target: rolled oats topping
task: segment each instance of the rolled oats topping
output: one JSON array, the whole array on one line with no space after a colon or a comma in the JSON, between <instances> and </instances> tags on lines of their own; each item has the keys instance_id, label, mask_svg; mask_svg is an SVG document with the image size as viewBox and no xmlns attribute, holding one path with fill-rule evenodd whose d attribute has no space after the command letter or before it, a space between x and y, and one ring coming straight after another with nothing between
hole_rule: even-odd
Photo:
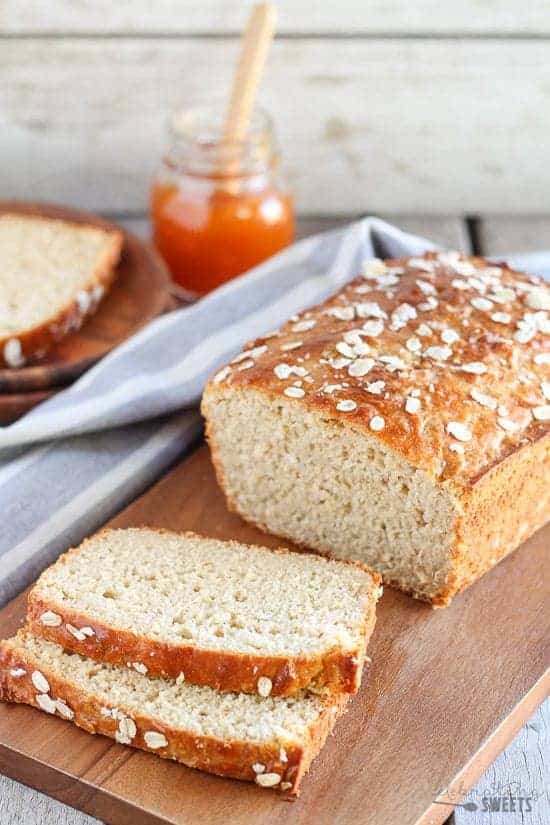
<instances>
[{"instance_id":1,"label":"rolled oats topping","mask_svg":"<svg viewBox=\"0 0 550 825\"><path fill-rule=\"evenodd\" d=\"M118 722L117 741L122 744L128 744L137 736L137 727L133 719L122 715Z\"/></svg>"},{"instance_id":2,"label":"rolled oats topping","mask_svg":"<svg viewBox=\"0 0 550 825\"><path fill-rule=\"evenodd\" d=\"M471 430L464 424L460 422L452 421L447 424L447 432L459 441L464 442L470 441L472 437Z\"/></svg>"},{"instance_id":3,"label":"rolled oats topping","mask_svg":"<svg viewBox=\"0 0 550 825\"><path fill-rule=\"evenodd\" d=\"M55 701L55 707L60 716L65 719L71 721L74 717L74 713L73 711L64 700L58 698Z\"/></svg>"},{"instance_id":4,"label":"rolled oats topping","mask_svg":"<svg viewBox=\"0 0 550 825\"><path fill-rule=\"evenodd\" d=\"M405 342L405 346L408 351L412 353L417 353L421 351L422 345L421 341L417 338L411 337Z\"/></svg>"},{"instance_id":5,"label":"rolled oats topping","mask_svg":"<svg viewBox=\"0 0 550 825\"><path fill-rule=\"evenodd\" d=\"M225 380L230 376L232 371L230 366L225 366L215 375L213 380L216 384L220 383Z\"/></svg>"},{"instance_id":6,"label":"rolled oats topping","mask_svg":"<svg viewBox=\"0 0 550 825\"><path fill-rule=\"evenodd\" d=\"M273 685L271 680L267 677L262 677L258 678L257 688L259 695L263 697L268 697L271 693Z\"/></svg>"},{"instance_id":7,"label":"rolled oats topping","mask_svg":"<svg viewBox=\"0 0 550 825\"><path fill-rule=\"evenodd\" d=\"M355 401L343 399L343 400L338 401L336 405L336 409L341 412L350 412L356 409L357 405Z\"/></svg>"},{"instance_id":8,"label":"rolled oats topping","mask_svg":"<svg viewBox=\"0 0 550 825\"><path fill-rule=\"evenodd\" d=\"M481 362L469 362L471 363L462 364L460 368L464 372L477 375L481 375L487 372L487 366Z\"/></svg>"},{"instance_id":9,"label":"rolled oats topping","mask_svg":"<svg viewBox=\"0 0 550 825\"><path fill-rule=\"evenodd\" d=\"M387 319L388 316L386 311L376 302L366 302L355 305L355 310L359 318L364 318Z\"/></svg>"},{"instance_id":10,"label":"rolled oats topping","mask_svg":"<svg viewBox=\"0 0 550 825\"><path fill-rule=\"evenodd\" d=\"M294 332L304 332L309 330L316 326L316 319L306 319L308 320L303 320L296 323L292 325L291 330Z\"/></svg>"},{"instance_id":11,"label":"rolled oats topping","mask_svg":"<svg viewBox=\"0 0 550 825\"><path fill-rule=\"evenodd\" d=\"M55 714L57 708L54 700L46 693L42 694L36 694L36 703L41 709L47 713L51 714Z\"/></svg>"},{"instance_id":12,"label":"rolled oats topping","mask_svg":"<svg viewBox=\"0 0 550 825\"><path fill-rule=\"evenodd\" d=\"M504 430L511 433L515 432L518 427L516 423L512 420L505 417L501 416L497 418L498 425Z\"/></svg>"},{"instance_id":13,"label":"rolled oats topping","mask_svg":"<svg viewBox=\"0 0 550 825\"><path fill-rule=\"evenodd\" d=\"M383 274L386 270L386 264L381 260L377 258L372 258L374 259L364 260L362 268L362 273L363 277L368 278L375 278L378 276Z\"/></svg>"},{"instance_id":14,"label":"rolled oats topping","mask_svg":"<svg viewBox=\"0 0 550 825\"><path fill-rule=\"evenodd\" d=\"M383 417L378 415L376 415L371 418L370 423L370 429L373 431L378 432L384 429L385 425L385 421Z\"/></svg>"},{"instance_id":15,"label":"rolled oats topping","mask_svg":"<svg viewBox=\"0 0 550 825\"><path fill-rule=\"evenodd\" d=\"M66 627L67 631L76 639L79 641L85 641L86 635L82 631L71 624L67 622Z\"/></svg>"},{"instance_id":16,"label":"rolled oats topping","mask_svg":"<svg viewBox=\"0 0 550 825\"><path fill-rule=\"evenodd\" d=\"M241 373L234 367L218 380L264 388L267 381L270 392L300 404L341 416L346 425L365 428L417 466L427 469L439 478L473 479L482 467L508 455L517 446L540 437L548 423L550 376L550 290L544 282L501 265L452 253L430 253L415 258L384 262L377 259L365 262L363 274L323 304L298 315L280 328L275 339L258 339L244 348L239 365L254 359L254 364Z\"/></svg>"},{"instance_id":17,"label":"rolled oats topping","mask_svg":"<svg viewBox=\"0 0 550 825\"><path fill-rule=\"evenodd\" d=\"M290 386L285 388L284 393L287 396L291 398L303 398L305 395L305 391L298 387Z\"/></svg>"},{"instance_id":18,"label":"rolled oats topping","mask_svg":"<svg viewBox=\"0 0 550 825\"><path fill-rule=\"evenodd\" d=\"M448 345L451 345L455 343L460 340L460 335L454 329L448 328L444 328L441 333L441 338L444 343Z\"/></svg>"},{"instance_id":19,"label":"rolled oats topping","mask_svg":"<svg viewBox=\"0 0 550 825\"><path fill-rule=\"evenodd\" d=\"M494 306L492 301L486 298L480 297L473 297L470 302L473 307L478 310L483 312L491 310Z\"/></svg>"},{"instance_id":20,"label":"rolled oats topping","mask_svg":"<svg viewBox=\"0 0 550 825\"><path fill-rule=\"evenodd\" d=\"M162 733L155 731L147 731L144 735L144 739L146 746L154 750L167 747L168 745L168 741L166 737Z\"/></svg>"},{"instance_id":21,"label":"rolled oats topping","mask_svg":"<svg viewBox=\"0 0 550 825\"><path fill-rule=\"evenodd\" d=\"M494 313L490 316L492 321L496 323L502 324L509 325L512 319L511 313L498 311Z\"/></svg>"},{"instance_id":22,"label":"rolled oats topping","mask_svg":"<svg viewBox=\"0 0 550 825\"><path fill-rule=\"evenodd\" d=\"M45 677L39 670L34 670L31 676L31 680L33 684L37 691L41 693L49 693L50 689L49 681Z\"/></svg>"},{"instance_id":23,"label":"rolled oats topping","mask_svg":"<svg viewBox=\"0 0 550 825\"><path fill-rule=\"evenodd\" d=\"M471 397L478 403L483 406L493 410L497 408L497 400L491 396L481 392L474 387L470 392Z\"/></svg>"},{"instance_id":24,"label":"rolled oats topping","mask_svg":"<svg viewBox=\"0 0 550 825\"><path fill-rule=\"evenodd\" d=\"M537 421L550 421L550 405L541 405L536 407L532 410L532 414Z\"/></svg>"},{"instance_id":25,"label":"rolled oats topping","mask_svg":"<svg viewBox=\"0 0 550 825\"><path fill-rule=\"evenodd\" d=\"M361 377L365 375L372 369L375 364L374 359L370 358L360 358L351 363L348 369L348 374L353 377Z\"/></svg>"},{"instance_id":26,"label":"rolled oats topping","mask_svg":"<svg viewBox=\"0 0 550 825\"><path fill-rule=\"evenodd\" d=\"M406 400L405 409L407 413L412 414L416 414L420 411L421 405L420 399L410 396Z\"/></svg>"},{"instance_id":27,"label":"rolled oats topping","mask_svg":"<svg viewBox=\"0 0 550 825\"><path fill-rule=\"evenodd\" d=\"M262 773L256 775L256 783L262 787L274 787L278 785L281 780L281 776L276 773Z\"/></svg>"},{"instance_id":28,"label":"rolled oats topping","mask_svg":"<svg viewBox=\"0 0 550 825\"><path fill-rule=\"evenodd\" d=\"M451 357L453 353L451 349L447 346L430 346L423 353L424 357L436 360L437 361L446 361Z\"/></svg>"},{"instance_id":29,"label":"rolled oats topping","mask_svg":"<svg viewBox=\"0 0 550 825\"><path fill-rule=\"evenodd\" d=\"M384 328L384 321L381 319L377 319L373 320L367 321L363 324L362 330L366 336L376 338L382 335Z\"/></svg>"},{"instance_id":30,"label":"rolled oats topping","mask_svg":"<svg viewBox=\"0 0 550 825\"><path fill-rule=\"evenodd\" d=\"M62 623L62 617L54 612L48 610L41 614L40 618L40 622L43 626L50 627L59 627Z\"/></svg>"}]
</instances>

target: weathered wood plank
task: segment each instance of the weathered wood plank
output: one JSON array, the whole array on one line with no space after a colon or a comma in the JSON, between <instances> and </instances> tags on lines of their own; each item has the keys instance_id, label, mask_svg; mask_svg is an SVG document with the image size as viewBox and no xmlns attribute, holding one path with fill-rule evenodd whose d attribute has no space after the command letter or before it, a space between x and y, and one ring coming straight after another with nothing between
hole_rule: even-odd
<instances>
[{"instance_id":1,"label":"weathered wood plank","mask_svg":"<svg viewBox=\"0 0 550 825\"><path fill-rule=\"evenodd\" d=\"M388 4L385 0L344 0L338 3L312 3L305 0L279 0L279 33L323 33L368 34L381 32L392 33L464 33L485 34L550 33L550 10L546 0L531 0L518 11L517 0L467 0L457 3L452 0L398 0ZM227 33L241 31L251 0L201 0L158 0L153 4L146 0L122 0L116 4L109 0L80 1L60 0L25 0L23 14L21 0L3 0L0 9L0 32L43 33L47 32L120 33Z\"/></svg>"},{"instance_id":2,"label":"weathered wood plank","mask_svg":"<svg viewBox=\"0 0 550 825\"><path fill-rule=\"evenodd\" d=\"M4 825L17 825L22 822L26 825L102 825L98 820L5 777L0 774L0 822Z\"/></svg>"},{"instance_id":3,"label":"weathered wood plank","mask_svg":"<svg viewBox=\"0 0 550 825\"><path fill-rule=\"evenodd\" d=\"M485 254L506 254L518 252L527 252L543 250L550 250L550 215L542 216L511 216L485 217L480 221L479 230L480 243Z\"/></svg>"},{"instance_id":4,"label":"weathered wood plank","mask_svg":"<svg viewBox=\"0 0 550 825\"><path fill-rule=\"evenodd\" d=\"M465 220L458 216L435 216L383 215L384 219L405 231L425 237L446 248L458 249L465 252L471 252L471 244ZM297 223L297 239L303 238L332 229L357 219L353 216L332 217L328 216L299 216ZM118 217L114 216L114 220L143 239L150 239L151 233L150 222L148 216L138 217Z\"/></svg>"},{"instance_id":5,"label":"weathered wood plank","mask_svg":"<svg viewBox=\"0 0 550 825\"><path fill-rule=\"evenodd\" d=\"M548 777L550 773L550 698L538 710L531 720L520 732L515 739L495 761L475 788L462 801L476 806L476 810L456 808L453 819L454 825L509 825L513 822L524 822L530 825L547 825L550 820L550 795L548 787Z\"/></svg>"},{"instance_id":6,"label":"weathered wood plank","mask_svg":"<svg viewBox=\"0 0 550 825\"><path fill-rule=\"evenodd\" d=\"M424 237L442 247L469 253L472 251L471 242L465 218L458 216L418 215L407 215L395 214L393 215L382 215L384 219L407 232Z\"/></svg>"},{"instance_id":7,"label":"weathered wood plank","mask_svg":"<svg viewBox=\"0 0 550 825\"><path fill-rule=\"evenodd\" d=\"M550 95L550 64L546 42L399 40L338 40L292 39L275 43L263 92L263 100L276 117L286 165L300 212L339 214L370 212L393 213L546 212L550 187L550 146L545 115ZM147 208L149 179L162 152L166 114L193 99L206 99L212 90L225 90L236 55L237 41L182 39L16 39L3 42L0 102L4 122L0 135L1 168L0 182L4 196L62 201L87 208L136 212Z\"/></svg>"}]
</instances>

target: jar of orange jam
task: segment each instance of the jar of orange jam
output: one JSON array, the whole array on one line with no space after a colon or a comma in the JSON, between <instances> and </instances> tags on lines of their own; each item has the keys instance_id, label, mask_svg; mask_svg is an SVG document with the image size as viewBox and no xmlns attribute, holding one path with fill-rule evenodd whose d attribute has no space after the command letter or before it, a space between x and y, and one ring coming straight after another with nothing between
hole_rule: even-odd
<instances>
[{"instance_id":1,"label":"jar of orange jam","mask_svg":"<svg viewBox=\"0 0 550 825\"><path fill-rule=\"evenodd\" d=\"M252 267L290 244L294 239L295 223L292 199L280 175L274 132L270 118L261 110L255 111L244 140L229 140L224 137L223 108L205 106L187 110L173 117L170 124L170 145L152 187L151 204L154 243L166 262L174 279L186 297L194 298L202 295Z\"/></svg>"}]
</instances>

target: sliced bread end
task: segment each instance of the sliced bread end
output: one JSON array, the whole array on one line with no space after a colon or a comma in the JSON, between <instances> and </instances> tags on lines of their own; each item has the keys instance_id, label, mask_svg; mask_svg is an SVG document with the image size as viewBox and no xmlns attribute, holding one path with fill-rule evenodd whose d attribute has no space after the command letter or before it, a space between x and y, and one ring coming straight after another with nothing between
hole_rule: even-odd
<instances>
[{"instance_id":1,"label":"sliced bread end","mask_svg":"<svg viewBox=\"0 0 550 825\"><path fill-rule=\"evenodd\" d=\"M329 701L305 695L291 699L277 698L264 699L243 694L220 694L210 689L167 681L152 681L145 676L105 664L99 665L78 655L65 653L59 646L21 631L16 637L0 642L0 699L27 704L71 722L89 732L110 737L120 743L139 748L213 774L255 782L260 786L295 795L301 780L345 707L347 696L341 696Z\"/></svg>"},{"instance_id":2,"label":"sliced bread end","mask_svg":"<svg viewBox=\"0 0 550 825\"><path fill-rule=\"evenodd\" d=\"M33 633L91 658L134 669L149 676L175 678L183 674L187 681L219 690L288 697L306 688L335 693L356 693L359 687L366 649L375 624L376 603L381 591L379 576L358 564L210 539L190 533L181 534L142 528L103 531L69 552L42 575L28 596L28 621ZM330 601L332 610L308 603L311 598ZM198 621L191 611L194 604L209 617ZM299 581L303 582L304 599L295 592ZM211 590L221 602L211 609ZM304 630L302 639L301 623L312 627L311 636ZM252 599L251 609L237 598ZM295 610L297 618L291 621L286 614ZM203 573L202 564L213 567Z\"/></svg>"},{"instance_id":3,"label":"sliced bread end","mask_svg":"<svg viewBox=\"0 0 550 825\"><path fill-rule=\"evenodd\" d=\"M0 217L0 254L5 282L0 291L8 308L0 323L0 367L20 368L33 359L43 357L53 344L79 329L85 319L95 312L114 281L124 239L122 232L63 220L29 215L5 214ZM51 283L51 296L41 294Z\"/></svg>"}]
</instances>

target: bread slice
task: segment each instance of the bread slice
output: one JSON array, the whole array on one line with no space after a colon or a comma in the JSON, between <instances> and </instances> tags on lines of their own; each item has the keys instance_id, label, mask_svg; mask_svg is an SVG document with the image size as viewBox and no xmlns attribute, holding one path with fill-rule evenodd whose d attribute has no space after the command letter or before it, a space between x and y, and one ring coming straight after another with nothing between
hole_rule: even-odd
<instances>
[{"instance_id":1,"label":"bread slice","mask_svg":"<svg viewBox=\"0 0 550 825\"><path fill-rule=\"evenodd\" d=\"M214 774L255 782L259 785L295 794L301 779L330 732L338 715L343 711L348 697L341 695L330 700L310 694L287 698L216 692L210 688L191 685L181 680L154 680L132 670L94 662L77 654L68 654L58 645L21 631L16 637L0 643L0 699L28 704L70 721L89 732L102 734L118 741Z\"/></svg>"},{"instance_id":2,"label":"bread slice","mask_svg":"<svg viewBox=\"0 0 550 825\"><path fill-rule=\"evenodd\" d=\"M528 538L550 518L550 285L500 264L450 253L431 253L421 258L366 262L364 273L327 301L291 320L273 335L253 342L209 382L202 399L208 438L219 481L231 509L270 532L319 551L367 562L390 584L441 607Z\"/></svg>"},{"instance_id":3,"label":"bread slice","mask_svg":"<svg viewBox=\"0 0 550 825\"><path fill-rule=\"evenodd\" d=\"M62 220L16 214L2 214L0 218L0 366L15 368L23 366L30 359L42 356L52 345L70 332L79 328L86 316L94 312L113 281L122 246L123 236L121 232L109 231L90 225L77 224Z\"/></svg>"},{"instance_id":4,"label":"bread slice","mask_svg":"<svg viewBox=\"0 0 550 825\"><path fill-rule=\"evenodd\" d=\"M197 536L142 528L105 530L67 553L42 574L28 596L28 622L33 632L91 658L129 667L152 676L181 677L189 682L221 690L274 695L292 695L306 686L338 692L355 692L359 687L367 643L374 627L376 602L380 594L379 577L362 566L284 550L272 550Z\"/></svg>"}]
</instances>

